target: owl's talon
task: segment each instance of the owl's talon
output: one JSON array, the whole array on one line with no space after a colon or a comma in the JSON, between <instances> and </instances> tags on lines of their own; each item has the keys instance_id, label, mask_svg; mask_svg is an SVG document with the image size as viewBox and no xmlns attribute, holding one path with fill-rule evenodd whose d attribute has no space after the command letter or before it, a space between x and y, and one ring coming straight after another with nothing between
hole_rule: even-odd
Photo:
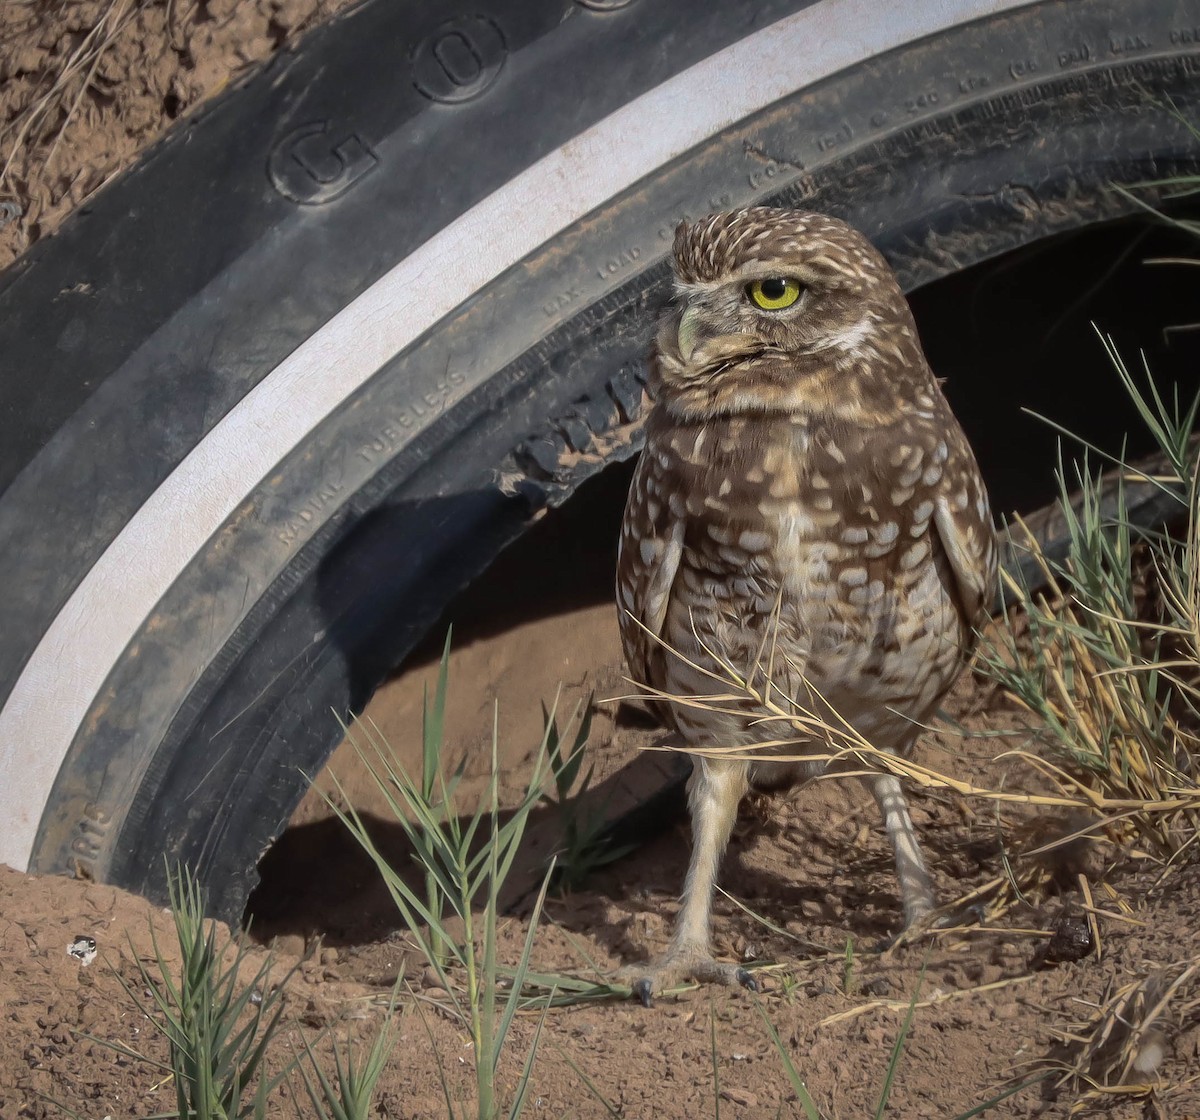
<instances>
[{"instance_id":1,"label":"owl's talon","mask_svg":"<svg viewBox=\"0 0 1200 1120\"><path fill-rule=\"evenodd\" d=\"M979 902L957 909L930 912L915 918L896 934L882 939L876 946L876 952L885 953L910 945L938 931L957 926L982 923L985 919L985 907Z\"/></svg>"},{"instance_id":2,"label":"owl's talon","mask_svg":"<svg viewBox=\"0 0 1200 1120\"><path fill-rule=\"evenodd\" d=\"M743 968L738 968L735 974L736 981L744 988L754 993L760 992L760 987L756 979L750 972Z\"/></svg>"},{"instance_id":3,"label":"owl's talon","mask_svg":"<svg viewBox=\"0 0 1200 1120\"><path fill-rule=\"evenodd\" d=\"M717 962L701 951L685 951L667 955L651 965L627 967L619 971L618 978L629 985L632 998L638 999L644 1007L651 1008L655 994L674 988L690 980L703 984L712 984L758 992L760 988L757 980L747 969L735 964Z\"/></svg>"}]
</instances>

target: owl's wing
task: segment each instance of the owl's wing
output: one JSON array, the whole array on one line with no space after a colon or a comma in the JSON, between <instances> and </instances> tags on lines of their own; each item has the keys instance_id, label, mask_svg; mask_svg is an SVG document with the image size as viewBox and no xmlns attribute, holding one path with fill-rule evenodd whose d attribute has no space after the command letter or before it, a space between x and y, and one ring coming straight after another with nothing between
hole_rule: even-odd
<instances>
[{"instance_id":1,"label":"owl's wing","mask_svg":"<svg viewBox=\"0 0 1200 1120\"><path fill-rule=\"evenodd\" d=\"M953 572L965 620L968 625L977 625L991 608L995 597L997 574L997 556L994 530L986 494L977 471L964 471L951 474L957 484L946 488L936 496L933 521Z\"/></svg>"},{"instance_id":2,"label":"owl's wing","mask_svg":"<svg viewBox=\"0 0 1200 1120\"><path fill-rule=\"evenodd\" d=\"M658 501L660 491L651 468L639 465L631 489L619 544L617 594L620 632L630 676L638 683L662 688L663 647L656 639L660 636L682 557L686 519L672 513L668 500Z\"/></svg>"}]
</instances>

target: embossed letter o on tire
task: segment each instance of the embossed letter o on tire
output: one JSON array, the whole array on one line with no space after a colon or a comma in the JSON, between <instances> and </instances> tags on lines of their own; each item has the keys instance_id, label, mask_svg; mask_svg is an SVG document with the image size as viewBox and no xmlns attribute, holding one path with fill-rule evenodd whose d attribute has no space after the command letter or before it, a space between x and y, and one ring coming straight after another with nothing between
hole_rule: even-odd
<instances>
[{"instance_id":1,"label":"embossed letter o on tire","mask_svg":"<svg viewBox=\"0 0 1200 1120\"><path fill-rule=\"evenodd\" d=\"M413 56L413 80L417 89L432 100L448 103L459 103L478 97L496 80L505 62L507 51L502 31L494 22L483 16L465 16L446 23L419 44Z\"/></svg>"}]
</instances>

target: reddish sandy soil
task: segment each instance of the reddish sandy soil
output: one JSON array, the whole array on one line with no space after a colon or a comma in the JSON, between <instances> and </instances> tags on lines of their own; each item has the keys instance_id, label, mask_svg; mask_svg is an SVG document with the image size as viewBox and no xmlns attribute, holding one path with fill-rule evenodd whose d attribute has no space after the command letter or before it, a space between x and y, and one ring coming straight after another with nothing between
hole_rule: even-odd
<instances>
[{"instance_id":1,"label":"reddish sandy soil","mask_svg":"<svg viewBox=\"0 0 1200 1120\"><path fill-rule=\"evenodd\" d=\"M982 927L881 956L871 948L898 926L896 884L876 810L857 785L825 783L788 798L747 804L727 858L724 883L740 903L718 899L715 938L719 954L764 964L762 1005L825 1115L847 1119L873 1115L893 1044L914 993L918 1001L890 1100L892 1117L957 1116L1058 1054L1113 990L1198 955L1200 872L1188 865L1157 881L1157 867L1136 852L1102 844L1059 872L1059 885L988 917ZM184 114L295 33L341 6L312 0L33 3L0 3L0 123L6 167L0 199L17 203L22 215L0 231L0 265L7 264ZM106 1046L116 1042L162 1060L163 1044L118 982L140 986L134 961L152 959L151 929L174 967L169 915L111 887L64 879L35 879L0 867L0 1117L131 1117L170 1110L174 1092L161 1073ZM281 974L308 949L310 957L285 987L286 1014L272 1063L285 1062L301 1036L364 1040L378 1028L388 991L400 972L423 997L424 1017L408 997L398 1010L396 1051L380 1085L377 1116L444 1117L437 1058L456 1101L470 1102L469 1048L461 1026L431 1005L425 974L372 867L314 793L261 867L263 882L253 901L253 965L273 942ZM621 694L623 686L610 585L618 474L595 488L594 515L553 517L456 606L446 760L465 765L467 795L486 783L494 703L499 702L502 791L507 802L518 796L541 732L541 709L562 687L558 711ZM533 1116L802 1116L753 998L744 993L689 991L645 1009L626 1001L556 1010L546 1017L529 1105ZM667 819L663 830L569 895L549 900L533 952L535 968L589 976L660 950L666 943L689 850L685 820ZM934 793L914 800L942 896L953 899L1002 873L1001 845L1027 829L985 803ZM1099 1111L1120 1117L1200 1117L1200 1036L1195 1015L1181 1016L1194 988L1180 992L1150 1034L1165 1054L1139 1092L1115 1096ZM638 749L660 742L656 731L615 720L617 705L597 702L590 748L601 793L614 813L660 783L674 756ZM402 759L416 758L422 686L432 680L436 655L431 647L378 693L367 712ZM501 956L513 962L526 933L529 885L558 841L557 816L546 807L536 812L501 927ZM398 867L408 859L400 834L349 746L341 747L317 786L331 791L334 772ZM1051 930L1078 911L1081 868L1101 909L1101 952L1073 962L1044 963ZM943 732L922 748L928 762L979 783L1000 781L997 740ZM968 676L950 708L971 729L1012 728L1004 699ZM994 1116L1064 1116L1077 1095L1046 1079L998 1105ZM521 1016L499 1069L507 1093L516 1084L537 1020ZM112 34L55 94L55 76L103 15ZM100 957L86 967L66 952L79 934L96 938ZM296 1115L285 1087L272 1099L272 1116ZM590 1096L572 1063L588 1075L613 1111Z\"/></svg>"},{"instance_id":2,"label":"reddish sandy soil","mask_svg":"<svg viewBox=\"0 0 1200 1120\"><path fill-rule=\"evenodd\" d=\"M1196 955L1200 876L1194 866L1177 871L1156 888L1150 863L1102 844L1081 861L1101 908L1118 912L1104 884L1131 908L1121 920L1101 917L1102 954L1073 962L1043 963L1047 934L1080 900L1072 888L1009 910L968 933L940 935L929 950L913 946L882 956L871 948L896 927L898 905L888 849L873 806L856 785L826 783L784 800L764 800L746 806L727 861L724 883L758 918L726 899L717 901L716 944L721 955L767 963L760 1002L827 1117L871 1116L908 1000L919 999L891 1098L889 1116L956 1117L1056 1053L1114 988ZM170 1106L170 1092L154 1069L118 1056L96 1040L119 1041L161 1057L160 1045L113 975L136 984L133 955L148 959L151 926L165 943L168 915L113 888L62 879L36 879L0 873L0 1116L57 1116L49 1097L88 1117L145 1115ZM533 1115L604 1116L570 1064L585 1071L621 1116L716 1117L711 1032L716 1031L719 1108L723 1116L802 1116L752 997L745 993L692 991L660 999L650 1011L628 1001L555 1010L546 1018L533 1085ZM300 1032L366 1039L380 1022L382 1004L400 969L418 992L429 979L369 866L313 800L265 864L255 932L289 964L308 947L316 955L288 985L285 1026L275 1061L289 1054ZM664 947L687 857L687 829L679 822L568 896L549 900L533 953L536 969L589 977ZM612 613L599 605L535 621L464 644L454 657L452 753L472 750L484 737L491 699L470 673L493 673L518 731L552 667L571 664L568 701L617 676ZM379 1116L444 1117L436 1064L439 1057L457 1100L470 1101L467 1037L458 1025L436 1012L421 1017L409 998L398 1012L399 1047L380 1084ZM917 796L916 811L944 898L954 897L1000 873L993 809L952 796ZM1180 1028L1169 1013L1153 1035L1167 1050L1145 1093L1115 1101L1102 1115L1200 1117L1200 1035L1194 1014ZM923 757L976 780L996 780L990 740L932 736ZM394 718L397 750L413 746L412 681L432 676L429 668L401 677L377 697L372 711L379 722ZM1045 1081L1002 1103L995 1116L1065 1116L1075 1095ZM973 728L1011 724L1002 702L967 678L951 706ZM515 962L525 934L529 900L513 899L501 927L501 958ZM524 883L555 842L552 815L541 814L516 877ZM614 732L602 706L591 743L598 758L632 755L628 731ZM500 1070L512 1088L536 1022L521 1018ZM379 813L360 770L343 756L334 762L357 805ZM102 959L84 969L65 950L79 933L96 938ZM376 835L402 867L406 853L381 813ZM293 1115L281 1090L271 1115ZM515 750L508 788L520 782ZM855 956L848 974L844 955L848 940Z\"/></svg>"}]
</instances>

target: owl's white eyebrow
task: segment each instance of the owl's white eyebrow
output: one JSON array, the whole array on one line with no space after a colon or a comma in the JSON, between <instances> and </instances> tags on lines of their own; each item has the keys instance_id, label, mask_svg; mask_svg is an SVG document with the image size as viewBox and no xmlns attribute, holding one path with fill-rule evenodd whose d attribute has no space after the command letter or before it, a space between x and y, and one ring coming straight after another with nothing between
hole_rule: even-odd
<instances>
[{"instance_id":1,"label":"owl's white eyebrow","mask_svg":"<svg viewBox=\"0 0 1200 1120\"><path fill-rule=\"evenodd\" d=\"M674 288L677 296L685 300L692 296L710 293L725 287L730 283L729 277L720 280L704 281L676 281Z\"/></svg>"},{"instance_id":2,"label":"owl's white eyebrow","mask_svg":"<svg viewBox=\"0 0 1200 1120\"><path fill-rule=\"evenodd\" d=\"M679 280L675 281L675 292L678 297L685 300L693 296L701 296L734 285L747 283L754 280L778 277L794 278L805 286L812 286L820 283L821 279L818 274L802 265L785 265L764 261L746 265L719 279L705 281Z\"/></svg>"},{"instance_id":3,"label":"owl's white eyebrow","mask_svg":"<svg viewBox=\"0 0 1200 1120\"><path fill-rule=\"evenodd\" d=\"M746 282L773 277L782 277L793 278L807 287L820 285L824 279L820 273L803 263L789 262L782 264L777 261L764 261L751 261L736 271L735 279L740 282Z\"/></svg>"},{"instance_id":4,"label":"owl's white eyebrow","mask_svg":"<svg viewBox=\"0 0 1200 1120\"><path fill-rule=\"evenodd\" d=\"M828 334L812 347L819 350L833 349L856 355L873 332L876 318L871 312L865 312L857 321L840 331Z\"/></svg>"}]
</instances>

